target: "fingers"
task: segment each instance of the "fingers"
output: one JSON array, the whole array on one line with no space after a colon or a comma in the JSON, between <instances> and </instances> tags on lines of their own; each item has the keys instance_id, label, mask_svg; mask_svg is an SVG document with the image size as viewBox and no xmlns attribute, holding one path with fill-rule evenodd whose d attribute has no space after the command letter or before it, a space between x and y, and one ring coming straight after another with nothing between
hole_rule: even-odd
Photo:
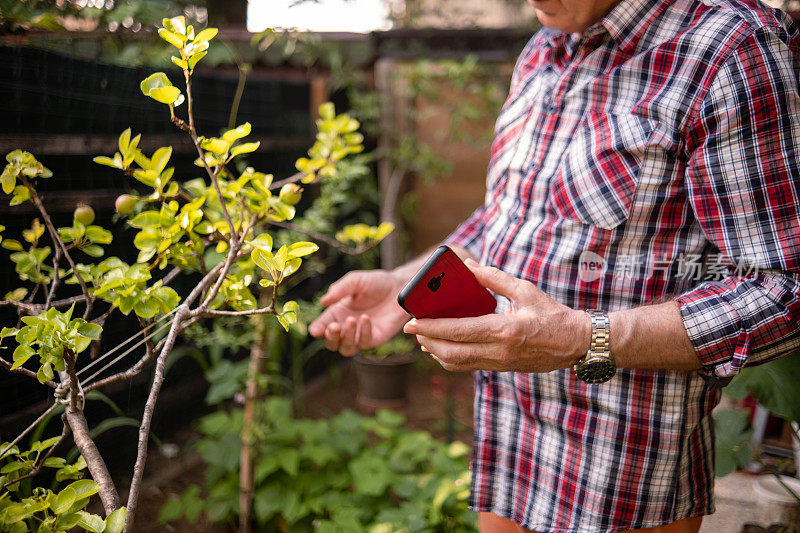
<instances>
[{"instance_id":1,"label":"fingers","mask_svg":"<svg viewBox=\"0 0 800 533\"><path fill-rule=\"evenodd\" d=\"M493 314L477 317L454 319L417 319L409 321L403 328L404 332L410 334L418 334L430 337L461 342L487 342L499 340L500 333L504 331L503 326L510 320L507 316L499 314Z\"/></svg>"},{"instance_id":2,"label":"fingers","mask_svg":"<svg viewBox=\"0 0 800 533\"><path fill-rule=\"evenodd\" d=\"M309 325L309 333L315 337L321 337L324 333L329 325L334 322L341 322L345 314L348 313L347 307L351 302L351 297L347 296L329 307Z\"/></svg>"},{"instance_id":3,"label":"fingers","mask_svg":"<svg viewBox=\"0 0 800 533\"><path fill-rule=\"evenodd\" d=\"M496 268L489 266L482 266L471 259L467 259L465 263L475 276L479 283L496 293L511 299L515 299L518 295L517 293L519 288L520 280Z\"/></svg>"},{"instance_id":4,"label":"fingers","mask_svg":"<svg viewBox=\"0 0 800 533\"><path fill-rule=\"evenodd\" d=\"M366 315L361 315L358 326L358 346L360 350L368 349L373 347L372 330L372 324L370 318Z\"/></svg>"},{"instance_id":5,"label":"fingers","mask_svg":"<svg viewBox=\"0 0 800 533\"><path fill-rule=\"evenodd\" d=\"M341 331L341 341L338 350L343 356L352 356L357 352L356 339L358 321L353 317L351 316L346 319Z\"/></svg>"},{"instance_id":6,"label":"fingers","mask_svg":"<svg viewBox=\"0 0 800 533\"><path fill-rule=\"evenodd\" d=\"M340 324L336 322L332 322L326 327L324 335L324 344L327 349L331 351L338 351L340 343L341 333L341 328Z\"/></svg>"},{"instance_id":7,"label":"fingers","mask_svg":"<svg viewBox=\"0 0 800 533\"><path fill-rule=\"evenodd\" d=\"M320 300L321 305L327 307L346 297L354 294L357 292L359 283L359 272L352 272L347 274L332 284L326 293Z\"/></svg>"},{"instance_id":8,"label":"fingers","mask_svg":"<svg viewBox=\"0 0 800 533\"><path fill-rule=\"evenodd\" d=\"M361 349L372 348L372 328L370 320L367 315L362 315L358 320L354 317L348 317L343 324L338 322L331 322L324 331L324 344L327 349L331 351L337 351L343 355L348 357L353 355Z\"/></svg>"},{"instance_id":9,"label":"fingers","mask_svg":"<svg viewBox=\"0 0 800 533\"><path fill-rule=\"evenodd\" d=\"M499 352L499 346L492 344L462 343L416 335L417 340L446 371L463 371L480 369L489 370L494 370L497 365L492 356Z\"/></svg>"}]
</instances>

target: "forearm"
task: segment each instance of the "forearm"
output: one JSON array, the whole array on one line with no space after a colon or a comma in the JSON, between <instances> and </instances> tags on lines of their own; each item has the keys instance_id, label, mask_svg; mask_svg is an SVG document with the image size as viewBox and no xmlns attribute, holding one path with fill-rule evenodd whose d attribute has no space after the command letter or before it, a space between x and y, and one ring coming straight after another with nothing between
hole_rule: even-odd
<instances>
[{"instance_id":1,"label":"forearm","mask_svg":"<svg viewBox=\"0 0 800 533\"><path fill-rule=\"evenodd\" d=\"M701 365L686 331L677 302L671 300L666 302L652 305L647 305L609 313L610 327L610 350L618 367L625 368L682 370L699 370ZM591 328L588 314L584 322L585 330L580 333L586 340L586 349L588 349Z\"/></svg>"}]
</instances>

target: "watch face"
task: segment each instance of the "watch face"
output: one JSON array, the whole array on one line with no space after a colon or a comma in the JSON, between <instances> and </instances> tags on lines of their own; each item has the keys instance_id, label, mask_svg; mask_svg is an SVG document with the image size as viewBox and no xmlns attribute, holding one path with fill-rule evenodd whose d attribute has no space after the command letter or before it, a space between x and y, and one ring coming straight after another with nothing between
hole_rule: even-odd
<instances>
[{"instance_id":1,"label":"watch face","mask_svg":"<svg viewBox=\"0 0 800 533\"><path fill-rule=\"evenodd\" d=\"M576 369L576 374L578 378L587 383L593 384L606 382L612 378L616 372L616 366L610 358L604 357L594 357L578 365Z\"/></svg>"}]
</instances>

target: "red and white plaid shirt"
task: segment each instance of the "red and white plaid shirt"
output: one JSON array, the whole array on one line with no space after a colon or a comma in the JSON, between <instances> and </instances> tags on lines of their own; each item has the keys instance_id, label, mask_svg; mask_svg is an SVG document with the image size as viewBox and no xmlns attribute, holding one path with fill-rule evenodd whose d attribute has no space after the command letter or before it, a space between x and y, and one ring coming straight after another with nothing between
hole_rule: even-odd
<instances>
[{"instance_id":1,"label":"red and white plaid shirt","mask_svg":"<svg viewBox=\"0 0 800 533\"><path fill-rule=\"evenodd\" d=\"M556 300L572 308L623 309L666 298L677 299L689 336L706 372L687 372L622 369L606 384L586 385L568 368L544 374L477 372L471 507L493 512L539 532L609 532L650 527L713 512L713 425L710 412L719 400L719 379L736 374L745 365L764 363L800 347L800 106L798 53L800 34L785 14L752 0L622 0L607 16L580 36L543 28L527 45L516 66L508 98L497 121L485 203L446 240L469 248L481 261L532 282Z\"/></svg>"}]
</instances>

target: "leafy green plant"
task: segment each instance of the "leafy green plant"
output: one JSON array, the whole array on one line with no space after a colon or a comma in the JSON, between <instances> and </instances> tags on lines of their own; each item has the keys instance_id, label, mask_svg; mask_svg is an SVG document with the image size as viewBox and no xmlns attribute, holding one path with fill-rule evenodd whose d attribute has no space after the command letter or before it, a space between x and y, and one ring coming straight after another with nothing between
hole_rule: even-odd
<instances>
[{"instance_id":1,"label":"leafy green plant","mask_svg":"<svg viewBox=\"0 0 800 533\"><path fill-rule=\"evenodd\" d=\"M800 354L795 353L763 365L745 368L724 390L725 394L733 400L741 400L750 394L771 413L790 422L800 422ZM754 450L750 443L753 433L747 412L728 409L719 409L714 412L716 432L716 476L724 476L738 468L742 468L759 455L759 450ZM796 434L795 439L800 439Z\"/></svg>"},{"instance_id":2,"label":"leafy green plant","mask_svg":"<svg viewBox=\"0 0 800 533\"><path fill-rule=\"evenodd\" d=\"M254 517L258 531L369 531L374 533L403 531L462 532L476 530L476 515L467 509L469 477L467 460L468 446L459 442L448 444L437 441L428 432L407 430L400 414L382 410L374 417L364 417L347 410L330 419L316 420L295 418L288 399L275 397L264 402L259 424L255 429L253 446L259 451L255 467ZM196 445L207 466L204 487L189 487L180 497L168 501L160 511L159 521L168 522L182 517L195 524L202 517L212 522L226 522L236 519L238 512L238 461L241 445L240 430L244 416L241 409L217 413L202 418L199 428L203 436Z\"/></svg>"},{"instance_id":3,"label":"leafy green plant","mask_svg":"<svg viewBox=\"0 0 800 533\"><path fill-rule=\"evenodd\" d=\"M299 184L319 184L357 174L348 158L364 150L358 122L345 114L337 115L331 103L321 106L316 142L297 164L298 173L279 181L242 163L242 157L259 149L259 143L245 140L252 128L246 123L209 137L200 135L194 121L192 74L198 62L204 58L217 29L195 30L182 16L163 20L159 35L178 51L171 59L183 72L184 88L175 87L165 72L149 75L140 85L143 95L167 106L171 122L189 136L199 155L194 164L204 172L204 177L187 177L170 164L172 148L164 145L148 155L139 148L140 137L127 129L120 135L116 154L95 157L95 162L117 169L139 182L140 192L122 195L116 203L120 216L136 231L132 242L139 254L133 265L105 255L104 245L112 241L112 233L94 223L94 213L89 206L77 206L70 226L56 228L36 189L39 179L52 178L52 173L31 154L17 149L7 155L0 185L13 205L30 201L43 219L22 233L23 241L5 238L0 244L9 251L23 286L8 293L0 303L18 310L19 324L0 330L0 341L11 337L16 344L11 361L0 357L0 368L34 378L55 391L55 401L43 417L64 404L64 435L70 434L96 486L107 517L124 515L125 531L132 531L147 456L150 428L168 361L178 335L189 326L207 318L273 315L286 331L295 323L300 310L297 301L278 301L286 280L297 272L305 258L319 249L316 243L284 237L305 234L353 254L355 250L327 235L309 230L294 222L303 190ZM105 386L134 377L155 362L155 369L139 430L136 459L126 507L122 507L119 495L83 413L86 396ZM133 337L89 362L83 354L91 347L99 349L105 321L116 311L135 320L142 328L140 340L114 359L104 360L137 338ZM144 354L123 370L100 377L107 369L142 344ZM170 286L181 273L194 274L199 280L187 294L181 295ZM7 458L32 426L0 450L0 460ZM79 286L80 295L58 299L55 294L65 285ZM377 244L378 236L369 234L357 245L362 250ZM33 489L32 498L46 502L49 494ZM86 377L85 372L102 362L106 363ZM130 418L110 425L130 425ZM274 234L288 232L278 241ZM185 116L178 112L185 102Z\"/></svg>"},{"instance_id":4,"label":"leafy green plant","mask_svg":"<svg viewBox=\"0 0 800 533\"><path fill-rule=\"evenodd\" d=\"M367 357L378 359L382 359L395 354L406 354L411 353L417 350L417 344L407 336L403 335L397 335L385 343L371 350L364 350L360 353Z\"/></svg>"},{"instance_id":5,"label":"leafy green plant","mask_svg":"<svg viewBox=\"0 0 800 533\"><path fill-rule=\"evenodd\" d=\"M65 459L52 456L53 450L64 438L56 437L43 441L34 441L29 450L20 450L17 446L4 443L3 448L10 448L0 461L0 486L4 490L0 495L0 530L15 533L35 532L40 533L63 533L78 527L94 533L120 533L124 525L125 509L121 508L104 518L83 510L89 504L91 496L99 492L101 486L92 480L79 479L87 465L82 456L74 464L68 464ZM51 469L58 484L76 479L57 492L39 487L33 489L22 487L43 468Z\"/></svg>"}]
</instances>

